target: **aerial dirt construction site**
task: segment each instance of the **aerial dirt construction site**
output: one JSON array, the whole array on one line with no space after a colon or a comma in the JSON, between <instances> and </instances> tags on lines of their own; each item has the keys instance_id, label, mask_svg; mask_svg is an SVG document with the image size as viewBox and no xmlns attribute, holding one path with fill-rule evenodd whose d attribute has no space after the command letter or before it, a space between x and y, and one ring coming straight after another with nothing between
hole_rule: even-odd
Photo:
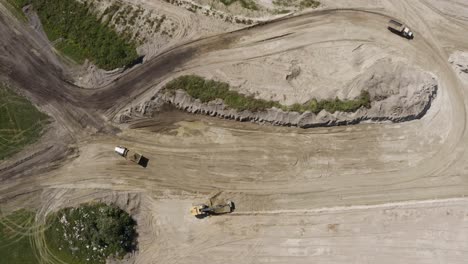
<instances>
[{"instance_id":1,"label":"aerial dirt construction site","mask_svg":"<svg viewBox=\"0 0 468 264\"><path fill-rule=\"evenodd\" d=\"M49 0L0 0L0 245L0 264L31 263L193 264L202 263L468 263L468 0Z\"/></svg>"}]
</instances>

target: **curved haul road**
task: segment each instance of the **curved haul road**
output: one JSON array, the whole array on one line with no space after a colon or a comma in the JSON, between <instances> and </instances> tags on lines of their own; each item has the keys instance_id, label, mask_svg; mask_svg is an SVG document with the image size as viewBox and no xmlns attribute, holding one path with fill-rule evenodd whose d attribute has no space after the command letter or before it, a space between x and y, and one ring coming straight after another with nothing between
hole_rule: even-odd
<instances>
[{"instance_id":1,"label":"curved haul road","mask_svg":"<svg viewBox=\"0 0 468 264\"><path fill-rule=\"evenodd\" d=\"M0 166L1 187L0 198L12 204L40 196L43 201L35 203L46 212L55 208L102 197L116 191L138 193L140 198L140 250L136 263L201 263L278 262L309 263L313 261L344 263L396 263L422 263L461 263L467 256L468 232L464 219L468 212L465 199L417 203L383 204L400 201L461 197L468 193L467 184L466 148L467 142L465 89L448 62L447 47L433 19L426 20L421 14L425 1L400 1L399 6L417 34L413 41L407 41L388 32L384 27L389 18L384 11L340 10L319 11L197 41L180 46L130 71L110 86L94 90L82 90L67 83L59 62L30 29L14 23L8 15L0 16L0 44L5 50L0 56L3 76L21 89L57 121L42 141L27 151L37 154L30 156L20 155ZM172 77L198 69L210 70L222 65L313 46L359 45L369 42L436 75L439 80L439 93L429 112L420 120L397 124L364 124L346 127L320 128L307 130L263 126L175 114L176 124L155 123L146 130L117 129L108 121L121 109L154 91ZM235 200L237 209L233 215L196 221L185 214L191 203L220 190L221 196ZM117 157L109 150L118 143L140 151L150 158L150 166L144 170ZM458 22L449 34L466 32L468 22ZM467 37L462 36L452 46L468 50ZM382 204L371 207L346 208L340 206Z\"/></svg>"}]
</instances>

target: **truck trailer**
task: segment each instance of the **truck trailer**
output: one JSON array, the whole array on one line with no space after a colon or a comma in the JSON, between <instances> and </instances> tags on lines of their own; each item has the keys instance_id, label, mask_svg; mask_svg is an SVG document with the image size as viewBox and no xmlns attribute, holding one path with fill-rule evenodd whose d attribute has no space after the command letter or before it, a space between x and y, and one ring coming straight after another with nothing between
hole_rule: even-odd
<instances>
[{"instance_id":1,"label":"truck trailer","mask_svg":"<svg viewBox=\"0 0 468 264\"><path fill-rule=\"evenodd\" d=\"M404 37L408 39L413 39L414 37L414 35L412 31L405 25L395 20L390 20L388 23L388 29L392 32L399 35Z\"/></svg>"}]
</instances>

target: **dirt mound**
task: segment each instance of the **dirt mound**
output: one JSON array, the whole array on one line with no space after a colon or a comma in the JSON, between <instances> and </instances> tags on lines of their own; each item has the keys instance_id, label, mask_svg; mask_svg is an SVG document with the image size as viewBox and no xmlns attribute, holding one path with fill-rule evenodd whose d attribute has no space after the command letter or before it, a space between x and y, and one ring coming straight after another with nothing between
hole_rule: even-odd
<instances>
[{"instance_id":1,"label":"dirt mound","mask_svg":"<svg viewBox=\"0 0 468 264\"><path fill-rule=\"evenodd\" d=\"M465 82L468 83L468 52L464 52L459 51L455 52L450 56L449 61L452 65L452 66L456 71L461 79Z\"/></svg>"},{"instance_id":2,"label":"dirt mound","mask_svg":"<svg viewBox=\"0 0 468 264\"><path fill-rule=\"evenodd\" d=\"M266 100L274 100L284 104L304 103L312 98L321 99L333 98L337 96L341 99L352 99L360 94L359 90L351 90L349 84L354 79L369 71L374 67L381 67L376 63L389 57L394 61L404 61L400 54L392 54L391 50L383 48L371 43L362 43L358 41L343 41L341 45L337 45L332 42L313 44L309 46L295 35L289 35L293 40L277 40L282 43L277 50L268 45L257 44L258 48L266 51L258 51L259 55L252 54L253 59L233 62L194 70L195 74L208 78L230 83L232 89L244 94L253 94L258 98ZM292 48L294 41L298 42L299 48ZM223 52L222 56L229 56ZM267 39L273 37L267 35Z\"/></svg>"},{"instance_id":3,"label":"dirt mound","mask_svg":"<svg viewBox=\"0 0 468 264\"><path fill-rule=\"evenodd\" d=\"M367 115L372 119L386 119L394 121L401 121L416 118L420 118L428 109L437 92L438 83L436 78L431 74L422 71L414 67L408 66L402 63L391 63L388 59L377 62L371 70L358 77L349 84L350 90L367 90L371 96L372 106L368 111Z\"/></svg>"},{"instance_id":4,"label":"dirt mound","mask_svg":"<svg viewBox=\"0 0 468 264\"><path fill-rule=\"evenodd\" d=\"M204 104L199 100L193 98L183 91L178 91L174 94L158 92L149 100L129 109L124 110L115 120L119 122L126 122L136 116L151 116L157 114L164 104L169 103L174 105L179 109L192 113L203 114L241 121L248 121L260 123L270 123L274 125L308 127L354 124L367 120L376 121L387 121L398 122L421 118L426 113L437 93L438 83L436 78L431 74L399 62L395 63L388 59L378 60L367 72L358 76L347 84L349 91L358 92L365 90L369 92L372 103L369 109L363 107L353 113L340 112L330 113L324 110L316 114L309 112L300 113L296 112L286 112L280 109L274 108L259 112L239 111L227 108L222 100L218 99Z\"/></svg>"}]
</instances>

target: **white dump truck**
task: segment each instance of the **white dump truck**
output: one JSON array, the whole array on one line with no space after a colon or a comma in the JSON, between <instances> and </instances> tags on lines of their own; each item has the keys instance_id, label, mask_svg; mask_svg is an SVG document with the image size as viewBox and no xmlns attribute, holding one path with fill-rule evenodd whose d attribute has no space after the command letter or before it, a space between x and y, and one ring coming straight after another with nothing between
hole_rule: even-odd
<instances>
[{"instance_id":1,"label":"white dump truck","mask_svg":"<svg viewBox=\"0 0 468 264\"><path fill-rule=\"evenodd\" d=\"M146 167L147 164L149 160L142 155L136 152L132 151L125 147L121 146L116 146L114 150L115 150L116 153L125 158L140 165L144 167Z\"/></svg>"},{"instance_id":2,"label":"white dump truck","mask_svg":"<svg viewBox=\"0 0 468 264\"><path fill-rule=\"evenodd\" d=\"M395 33L408 39L413 39L414 37L414 35L412 31L405 25L395 20L390 20L388 23L388 29L394 33Z\"/></svg>"}]
</instances>

